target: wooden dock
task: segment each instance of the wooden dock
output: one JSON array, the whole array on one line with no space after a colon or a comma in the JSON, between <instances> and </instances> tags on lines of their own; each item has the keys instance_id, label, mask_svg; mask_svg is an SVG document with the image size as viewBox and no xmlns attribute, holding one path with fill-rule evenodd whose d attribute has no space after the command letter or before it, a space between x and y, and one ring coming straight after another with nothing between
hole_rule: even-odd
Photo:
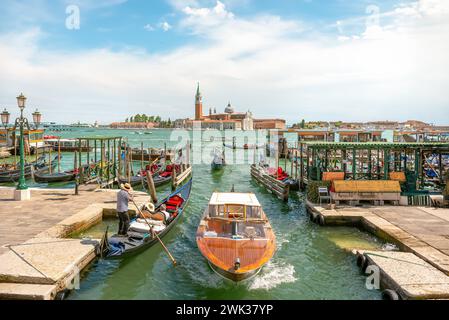
<instances>
[{"instance_id":1,"label":"wooden dock","mask_svg":"<svg viewBox=\"0 0 449 320\"><path fill-rule=\"evenodd\" d=\"M72 190L32 190L32 201L24 202L13 202L13 189L3 188L0 191L0 262L0 299L54 299L58 292L63 291L74 282L80 271L96 257L97 240L84 240L68 238L73 233L83 231L100 222L104 215L110 215L115 212L117 190L110 190L87 192L80 192L80 196L75 196ZM142 193L136 196L136 201L142 203L150 198Z\"/></svg>"},{"instance_id":2,"label":"wooden dock","mask_svg":"<svg viewBox=\"0 0 449 320\"><path fill-rule=\"evenodd\" d=\"M324 226L352 226L361 228L389 242L396 244L403 253L407 253L407 259L396 259L392 266L384 269L385 277L398 278L395 290L401 291L397 286L402 288L404 297L412 299L426 299L432 297L442 297L449 298L449 241L449 209L439 209L423 207L397 206L386 206L378 207L374 206L358 207L323 207L307 202L306 206L312 220ZM415 288L421 292L429 292L425 294L417 294L413 291L408 292L405 284L411 285L395 274L393 270L403 270L405 278L407 273L407 265L415 259L419 259L421 264L425 263L425 268L417 269L422 275L424 280L429 268L442 284L436 289L431 282L426 289L423 282ZM371 263L383 266L383 261L371 255ZM400 255L400 252L387 254L390 255ZM441 282L441 274L447 279Z\"/></svg>"}]
</instances>

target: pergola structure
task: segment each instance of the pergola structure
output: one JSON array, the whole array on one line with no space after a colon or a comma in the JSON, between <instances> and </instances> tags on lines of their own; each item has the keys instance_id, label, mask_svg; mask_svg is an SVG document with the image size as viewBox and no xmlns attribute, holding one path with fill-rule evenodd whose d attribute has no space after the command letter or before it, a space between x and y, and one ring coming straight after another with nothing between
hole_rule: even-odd
<instances>
[{"instance_id":1,"label":"pergola structure","mask_svg":"<svg viewBox=\"0 0 449 320\"><path fill-rule=\"evenodd\" d=\"M420 188L424 187L426 182L433 182L438 185L443 185L444 177L448 170L443 158L449 156L449 143L445 142L390 143L384 142L368 142L364 143L350 142L300 142L299 147L300 161L300 181L303 185L309 180L321 180L322 172L345 172L345 179L352 180L389 180L391 172L401 172L414 174ZM429 177L429 172L433 173L433 177Z\"/></svg>"}]
</instances>

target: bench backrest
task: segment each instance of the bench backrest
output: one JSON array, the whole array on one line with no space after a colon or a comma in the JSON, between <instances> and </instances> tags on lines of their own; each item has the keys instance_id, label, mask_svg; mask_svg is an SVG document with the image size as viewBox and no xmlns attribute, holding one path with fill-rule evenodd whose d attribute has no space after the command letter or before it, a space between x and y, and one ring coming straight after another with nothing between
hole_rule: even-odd
<instances>
[{"instance_id":1,"label":"bench backrest","mask_svg":"<svg viewBox=\"0 0 449 320\"><path fill-rule=\"evenodd\" d=\"M387 180L363 180L359 181L333 181L333 188L334 192L339 193L400 193L401 189L399 181Z\"/></svg>"}]
</instances>

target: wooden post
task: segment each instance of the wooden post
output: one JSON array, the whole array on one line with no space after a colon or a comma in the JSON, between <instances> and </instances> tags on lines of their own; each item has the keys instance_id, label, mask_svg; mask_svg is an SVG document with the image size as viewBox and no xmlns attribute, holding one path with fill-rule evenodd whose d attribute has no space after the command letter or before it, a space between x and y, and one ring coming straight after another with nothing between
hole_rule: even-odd
<instances>
[{"instance_id":1,"label":"wooden post","mask_svg":"<svg viewBox=\"0 0 449 320\"><path fill-rule=\"evenodd\" d=\"M144 166L144 151L143 142L141 142L141 173L143 172Z\"/></svg>"},{"instance_id":2,"label":"wooden post","mask_svg":"<svg viewBox=\"0 0 449 320\"><path fill-rule=\"evenodd\" d=\"M119 141L118 150L117 149L118 155L118 175L119 177L122 173L122 144L122 140L120 137Z\"/></svg>"},{"instance_id":3,"label":"wooden post","mask_svg":"<svg viewBox=\"0 0 449 320\"><path fill-rule=\"evenodd\" d=\"M107 156L107 187L109 187L110 177L111 162L110 145L110 139L108 139L107 142L107 149L108 147ZM106 146L105 147L106 149Z\"/></svg>"},{"instance_id":4,"label":"wooden post","mask_svg":"<svg viewBox=\"0 0 449 320\"><path fill-rule=\"evenodd\" d=\"M175 165L173 161L172 181L172 189L173 191L176 190L177 185L176 184L176 174L177 176Z\"/></svg>"},{"instance_id":5,"label":"wooden post","mask_svg":"<svg viewBox=\"0 0 449 320\"><path fill-rule=\"evenodd\" d=\"M35 149L36 147L35 154L35 160L37 164L38 158L38 143L36 140ZM45 146L45 141L44 144Z\"/></svg>"},{"instance_id":6,"label":"wooden post","mask_svg":"<svg viewBox=\"0 0 449 320\"><path fill-rule=\"evenodd\" d=\"M113 143L113 176L115 182L117 179L117 145L117 140L118 139L114 138Z\"/></svg>"},{"instance_id":7,"label":"wooden post","mask_svg":"<svg viewBox=\"0 0 449 320\"><path fill-rule=\"evenodd\" d=\"M90 179L91 176L90 169L90 162L91 164L90 157L90 140L88 140L86 141L87 155L87 164L88 166L87 173Z\"/></svg>"},{"instance_id":8,"label":"wooden post","mask_svg":"<svg viewBox=\"0 0 449 320\"><path fill-rule=\"evenodd\" d=\"M132 151L131 147L128 147L129 152L128 153L128 183L131 183L131 179L132 163L133 165L132 158Z\"/></svg>"},{"instance_id":9,"label":"wooden post","mask_svg":"<svg viewBox=\"0 0 449 320\"><path fill-rule=\"evenodd\" d=\"M61 171L61 152L60 143L60 139L58 139L58 173L62 172Z\"/></svg>"},{"instance_id":10,"label":"wooden post","mask_svg":"<svg viewBox=\"0 0 449 320\"><path fill-rule=\"evenodd\" d=\"M49 173L52 174L52 165L51 152L52 148L50 148L49 151Z\"/></svg>"},{"instance_id":11,"label":"wooden post","mask_svg":"<svg viewBox=\"0 0 449 320\"><path fill-rule=\"evenodd\" d=\"M104 141L102 140L100 140L100 178L103 179L103 172L104 156Z\"/></svg>"},{"instance_id":12,"label":"wooden post","mask_svg":"<svg viewBox=\"0 0 449 320\"><path fill-rule=\"evenodd\" d=\"M79 163L78 167L79 173L82 183L84 183L84 173L82 171L82 148L81 150L82 139L79 139L79 143L78 147L79 157L78 161Z\"/></svg>"},{"instance_id":13,"label":"wooden post","mask_svg":"<svg viewBox=\"0 0 449 320\"><path fill-rule=\"evenodd\" d=\"M384 149L384 180L388 180L389 178L389 170L390 154L390 150L386 149Z\"/></svg>"},{"instance_id":14,"label":"wooden post","mask_svg":"<svg viewBox=\"0 0 449 320\"><path fill-rule=\"evenodd\" d=\"M354 147L353 151L352 168L353 181L354 180L358 179L357 178L357 163L356 154L356 150Z\"/></svg>"},{"instance_id":15,"label":"wooden post","mask_svg":"<svg viewBox=\"0 0 449 320\"><path fill-rule=\"evenodd\" d=\"M368 176L369 180L372 180L372 151L370 148L368 151Z\"/></svg>"}]
</instances>

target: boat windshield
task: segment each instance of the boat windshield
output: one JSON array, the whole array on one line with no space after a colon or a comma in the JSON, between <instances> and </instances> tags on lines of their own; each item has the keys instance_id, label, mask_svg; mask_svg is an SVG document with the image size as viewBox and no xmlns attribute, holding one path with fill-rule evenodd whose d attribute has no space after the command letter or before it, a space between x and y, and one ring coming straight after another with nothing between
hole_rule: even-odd
<instances>
[{"instance_id":1,"label":"boat windshield","mask_svg":"<svg viewBox=\"0 0 449 320\"><path fill-rule=\"evenodd\" d=\"M230 218L257 219L261 219L261 207L246 206L241 204L228 204L226 205L209 205L209 216L212 218L216 217L223 218Z\"/></svg>"}]
</instances>

